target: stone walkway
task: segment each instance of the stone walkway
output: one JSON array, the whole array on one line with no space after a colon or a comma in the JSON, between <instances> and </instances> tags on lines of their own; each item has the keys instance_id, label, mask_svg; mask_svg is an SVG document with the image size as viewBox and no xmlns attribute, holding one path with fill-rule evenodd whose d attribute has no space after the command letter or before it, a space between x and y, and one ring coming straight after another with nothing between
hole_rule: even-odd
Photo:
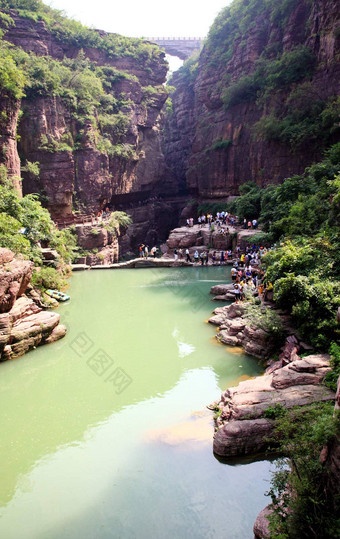
<instances>
[{"instance_id":1,"label":"stone walkway","mask_svg":"<svg viewBox=\"0 0 340 539\"><path fill-rule=\"evenodd\" d=\"M85 264L75 264L70 267L74 271L94 270L113 269L145 268L156 267L190 267L194 265L193 263L187 262L183 260L177 260L170 258L165 259L161 258L147 258L149 259L141 258L137 258L124 262L107 265L101 265L89 266Z\"/></svg>"}]
</instances>

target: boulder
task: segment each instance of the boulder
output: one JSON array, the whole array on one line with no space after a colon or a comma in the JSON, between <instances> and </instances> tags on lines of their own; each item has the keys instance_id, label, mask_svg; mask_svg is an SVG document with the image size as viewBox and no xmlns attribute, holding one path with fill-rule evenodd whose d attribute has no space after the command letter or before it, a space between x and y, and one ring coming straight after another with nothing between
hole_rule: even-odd
<instances>
[{"instance_id":1,"label":"boulder","mask_svg":"<svg viewBox=\"0 0 340 539\"><path fill-rule=\"evenodd\" d=\"M212 324L217 326L221 326L224 322L225 320L225 316L224 318L223 314L217 314L209 319L208 322Z\"/></svg>"},{"instance_id":2,"label":"boulder","mask_svg":"<svg viewBox=\"0 0 340 539\"><path fill-rule=\"evenodd\" d=\"M265 439L271 435L274 425L274 421L267 419L258 419L254 420L232 421L225 424L216 432L213 444L213 450L215 454L224 457L240 456L258 453L265 450L268 444Z\"/></svg>"},{"instance_id":3,"label":"boulder","mask_svg":"<svg viewBox=\"0 0 340 539\"><path fill-rule=\"evenodd\" d=\"M45 343L48 344L52 343L62 338L66 335L67 329L65 325L59 324L58 324L53 330L51 334L45 339Z\"/></svg>"},{"instance_id":4,"label":"boulder","mask_svg":"<svg viewBox=\"0 0 340 539\"><path fill-rule=\"evenodd\" d=\"M14 259L14 253L10 250L6 248L0 248L0 266L2 266L10 262Z\"/></svg>"},{"instance_id":5,"label":"boulder","mask_svg":"<svg viewBox=\"0 0 340 539\"><path fill-rule=\"evenodd\" d=\"M21 260L13 257L11 261L11 253L8 249L4 249L5 252L0 253L0 259L2 256L2 260L8 260L8 262L4 262L4 264L0 265L0 313L8 312L13 306L17 298L21 296L25 291L30 281L33 269L33 263L26 260Z\"/></svg>"},{"instance_id":6,"label":"boulder","mask_svg":"<svg viewBox=\"0 0 340 539\"><path fill-rule=\"evenodd\" d=\"M57 261L60 257L60 256L56 250L49 248L42 248L41 251L42 255L44 260L49 261Z\"/></svg>"},{"instance_id":7,"label":"boulder","mask_svg":"<svg viewBox=\"0 0 340 539\"><path fill-rule=\"evenodd\" d=\"M253 529L254 535L254 539L270 539L271 534L269 528L269 522L268 517L273 513L269 506L268 506L262 510L257 517Z\"/></svg>"},{"instance_id":8,"label":"boulder","mask_svg":"<svg viewBox=\"0 0 340 539\"><path fill-rule=\"evenodd\" d=\"M188 228L190 227L183 227L176 229L172 230L166 243L168 249L172 249L181 247L184 248L191 247L196 245L197 240L200 236L200 229L197 227Z\"/></svg>"},{"instance_id":9,"label":"boulder","mask_svg":"<svg viewBox=\"0 0 340 539\"><path fill-rule=\"evenodd\" d=\"M28 316L22 319L17 320L13 325L11 335L11 339L13 343L20 341L25 340L38 335L42 338L47 338L54 328L59 324L60 316L58 313L47 311L42 311Z\"/></svg>"},{"instance_id":10,"label":"boulder","mask_svg":"<svg viewBox=\"0 0 340 539\"><path fill-rule=\"evenodd\" d=\"M233 284L219 284L221 285L216 285L211 287L210 292L213 295L224 295L234 290Z\"/></svg>"},{"instance_id":11,"label":"boulder","mask_svg":"<svg viewBox=\"0 0 340 539\"><path fill-rule=\"evenodd\" d=\"M222 295L218 295L213 298L214 301L229 301L234 302L235 300L235 295L233 291L230 291L232 292Z\"/></svg>"},{"instance_id":12,"label":"boulder","mask_svg":"<svg viewBox=\"0 0 340 539\"><path fill-rule=\"evenodd\" d=\"M220 331L217 337L219 341L227 345L234 346L241 346L243 341L236 336L234 336L230 335L228 331L224 330Z\"/></svg>"},{"instance_id":13,"label":"boulder","mask_svg":"<svg viewBox=\"0 0 340 539\"><path fill-rule=\"evenodd\" d=\"M254 391L244 394L235 394L228 405L228 418L238 420L251 417L256 418L262 417L266 409L277 403L288 409L297 406L303 406L322 401L334 400L334 393L326 387L318 385L307 385L297 385L282 389L275 390L273 387L268 391Z\"/></svg>"},{"instance_id":14,"label":"boulder","mask_svg":"<svg viewBox=\"0 0 340 539\"><path fill-rule=\"evenodd\" d=\"M325 376L330 370L329 358L323 354L318 356L309 356L302 360L300 359L296 360L273 373L272 386L277 389L282 389L296 385L301 385L320 384L323 380Z\"/></svg>"},{"instance_id":15,"label":"boulder","mask_svg":"<svg viewBox=\"0 0 340 539\"><path fill-rule=\"evenodd\" d=\"M13 323L22 318L41 312L42 308L37 305L33 300L25 296L21 296L15 303L9 313L12 324Z\"/></svg>"}]
</instances>

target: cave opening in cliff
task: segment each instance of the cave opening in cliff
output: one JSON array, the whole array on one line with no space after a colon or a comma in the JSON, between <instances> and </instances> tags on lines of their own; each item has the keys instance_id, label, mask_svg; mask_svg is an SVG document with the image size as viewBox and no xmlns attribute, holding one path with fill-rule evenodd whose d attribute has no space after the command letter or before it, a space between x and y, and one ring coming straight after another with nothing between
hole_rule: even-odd
<instances>
[{"instance_id":1,"label":"cave opening in cliff","mask_svg":"<svg viewBox=\"0 0 340 539\"><path fill-rule=\"evenodd\" d=\"M152 193L149 189L148 191L138 192L133 192L122 194L114 194L111 199L108 205L110 209L115 210L115 209L119 210L123 210L140 205L146 204L150 199Z\"/></svg>"}]
</instances>

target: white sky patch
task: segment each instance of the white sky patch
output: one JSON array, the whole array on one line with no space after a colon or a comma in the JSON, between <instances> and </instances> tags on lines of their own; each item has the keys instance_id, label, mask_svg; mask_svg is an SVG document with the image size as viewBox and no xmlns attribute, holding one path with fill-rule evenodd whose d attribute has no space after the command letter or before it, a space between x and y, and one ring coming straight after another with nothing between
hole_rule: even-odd
<instances>
[{"instance_id":1,"label":"white sky patch","mask_svg":"<svg viewBox=\"0 0 340 539\"><path fill-rule=\"evenodd\" d=\"M171 3L165 4L156 0L128 0L124 2L111 2L107 0L96 0L95 5L92 0L52 0L48 3L52 8L65 11L67 16L75 19L88 26L99 29L132 37L206 37L215 18L222 8L230 4L231 0L210 0L210 2L200 3L193 0L172 0Z\"/></svg>"},{"instance_id":2,"label":"white sky patch","mask_svg":"<svg viewBox=\"0 0 340 539\"><path fill-rule=\"evenodd\" d=\"M176 327L172 333L172 335L176 341L176 342L178 349L178 354L180 359L182 359L187 356L188 356L195 351L195 346L192 345L181 340L179 332L177 328Z\"/></svg>"}]
</instances>

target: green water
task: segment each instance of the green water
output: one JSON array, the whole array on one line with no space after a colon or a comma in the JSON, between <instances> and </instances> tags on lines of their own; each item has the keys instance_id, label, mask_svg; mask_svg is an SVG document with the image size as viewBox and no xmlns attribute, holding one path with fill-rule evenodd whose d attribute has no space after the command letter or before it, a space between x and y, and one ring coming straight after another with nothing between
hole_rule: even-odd
<instances>
[{"instance_id":1,"label":"green water","mask_svg":"<svg viewBox=\"0 0 340 539\"><path fill-rule=\"evenodd\" d=\"M254 376L262 371L257 362L237 351L232 352L214 340L215 328L205 323L215 305L208 293L214 283L225 282L225 268L186 268L178 269L95 271L74 274L69 291L72 300L58 309L69 330L66 339L40 348L19 359L1 364L0 389L1 430L0 535L3 539L40 538L220 538L241 539L252 538L252 527L256 514L269 502L265 496L270 476L270 464L266 461L243 464L222 464L212 454L213 415L204 407L217 398L223 389L236 383L243 376Z\"/></svg>"}]
</instances>

